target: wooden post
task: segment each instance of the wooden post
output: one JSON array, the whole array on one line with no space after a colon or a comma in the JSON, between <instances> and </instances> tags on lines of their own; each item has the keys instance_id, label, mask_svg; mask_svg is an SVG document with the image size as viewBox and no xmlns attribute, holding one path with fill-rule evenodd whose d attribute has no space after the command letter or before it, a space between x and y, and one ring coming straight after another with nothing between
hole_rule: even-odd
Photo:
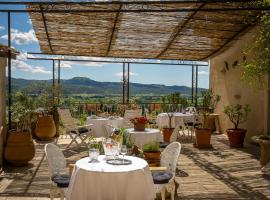
<instances>
[{"instance_id":1,"label":"wooden post","mask_svg":"<svg viewBox=\"0 0 270 200\"><path fill-rule=\"evenodd\" d=\"M265 104L266 108L265 118L264 122L265 120L265 126L264 124L265 128L265 135L270 135L270 88L269 90L270 82L270 73L268 73L267 78L267 83L266 96L266 100Z\"/></svg>"},{"instance_id":2,"label":"wooden post","mask_svg":"<svg viewBox=\"0 0 270 200\"><path fill-rule=\"evenodd\" d=\"M6 67L7 61L6 63L6 58L1 58L0 56L0 127L3 126L4 128L4 129L0 136L0 166L4 165L3 164L3 149L4 142L6 138L6 134L5 134L7 129L6 126Z\"/></svg>"}]
</instances>

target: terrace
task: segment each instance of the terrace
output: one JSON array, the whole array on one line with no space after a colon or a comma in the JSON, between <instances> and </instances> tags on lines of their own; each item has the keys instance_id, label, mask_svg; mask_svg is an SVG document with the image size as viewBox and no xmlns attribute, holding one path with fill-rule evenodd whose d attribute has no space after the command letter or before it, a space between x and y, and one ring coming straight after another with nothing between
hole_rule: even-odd
<instances>
[{"instance_id":1,"label":"terrace","mask_svg":"<svg viewBox=\"0 0 270 200\"><path fill-rule=\"evenodd\" d=\"M169 193L171 188L176 186L175 199L270 199L270 185L269 170L270 150L269 134L270 124L269 93L268 89L269 83L268 68L262 69L263 73L257 72L268 63L267 44L267 35L262 35L269 25L265 20L269 14L269 5L267 1L262 3L237 0L225 1L220 0L210 1L206 0L170 1L123 1L46 1L0 2L0 13L7 13L7 46L0 46L0 100L1 154L0 199L49 199L51 184L48 163L50 159L49 154L53 147L45 151L45 145L55 143L71 165L64 170L72 172L71 181L64 195L69 199L108 199L107 192L111 199L153 199L154 192L161 193L165 187ZM123 68L122 87L122 97L117 106L109 104L104 111L102 104L91 104L84 102L78 107L88 111L85 129L78 128L69 114L68 110L62 108L60 95L61 81L61 62L72 62L121 63ZM12 62L19 53L12 48L12 17L20 13L29 13L41 52L27 52L25 60L52 61L52 85L44 90L52 103L47 111L55 118L46 116L45 125L41 125L41 112L36 110L32 112L32 97L22 96L12 96ZM192 67L192 85L190 97L187 101L176 93L165 96L163 103L151 102L133 106L130 101L130 70L133 64L187 65ZM34 152L28 149L16 150L9 154L6 152L15 133L10 132L17 124L17 130L30 126L33 132L28 138L34 138ZM83 163L88 159L89 149L95 150L90 155L94 161L97 146L92 137L97 138L103 137L103 149L107 157L115 157L115 150L124 155L127 150L130 156L117 167L105 162L100 155L98 163ZM240 118L241 128L247 129L244 145L229 143L226 132L231 127L235 115ZM198 70L200 66L210 66L210 90L198 99ZM161 159L146 158L146 147L149 143L165 141L171 143L162 152ZM154 185L149 179L150 170L170 171L174 176L165 184ZM200 143L198 124L210 130L211 144ZM135 130L137 122L129 119L145 115L150 121L142 131ZM247 74L249 83L266 83L257 93L248 83L242 83L243 75ZM253 59L258 62L258 49L265 57L265 62L250 73L250 66L254 67ZM13 165L22 162L19 154L23 151L28 152L25 158L30 161L19 168ZM58 163L56 171L60 173L61 158L52 158L54 163ZM264 46L255 46L247 53L243 53L252 43L257 44L261 42ZM19 148L26 143L22 137L14 148ZM166 138L166 127L173 130L170 137ZM174 155L179 145L182 149L179 157ZM127 161L133 161L128 166L122 166ZM243 106L229 107L225 106L238 104ZM120 137L117 131L123 127L127 130L120 130ZM224 108L229 116L230 122L224 112ZM22 104L26 109L18 110ZM19 120L13 121L17 115ZM126 180L130 180L128 184L124 184ZM256 43L256 38L262 39ZM256 74L252 80L252 73ZM114 186L111 181L116 181ZM178 160L172 161L174 157Z\"/></svg>"}]
</instances>

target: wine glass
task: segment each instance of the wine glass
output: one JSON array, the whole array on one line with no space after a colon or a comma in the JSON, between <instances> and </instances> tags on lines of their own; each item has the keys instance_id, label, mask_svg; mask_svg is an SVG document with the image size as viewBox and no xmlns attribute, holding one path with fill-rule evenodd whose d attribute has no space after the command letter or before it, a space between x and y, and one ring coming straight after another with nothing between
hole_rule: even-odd
<instances>
[{"instance_id":1,"label":"wine glass","mask_svg":"<svg viewBox=\"0 0 270 200\"><path fill-rule=\"evenodd\" d=\"M124 157L127 153L127 149L126 145L122 145L121 148L120 153L123 157L123 163L124 161Z\"/></svg>"}]
</instances>

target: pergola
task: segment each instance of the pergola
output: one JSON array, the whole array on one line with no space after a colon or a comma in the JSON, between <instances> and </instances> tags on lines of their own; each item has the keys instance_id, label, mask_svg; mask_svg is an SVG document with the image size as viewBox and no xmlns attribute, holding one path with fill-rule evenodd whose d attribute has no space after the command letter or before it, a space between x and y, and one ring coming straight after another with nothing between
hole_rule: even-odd
<instances>
[{"instance_id":1,"label":"pergola","mask_svg":"<svg viewBox=\"0 0 270 200\"><path fill-rule=\"evenodd\" d=\"M8 39L10 47L10 13L29 12L36 35L39 41L42 53L30 52L28 54L35 54L35 58L31 57L30 59L45 59L53 61L53 72L55 72L54 61L58 60L58 81L60 81L60 61L70 60L75 61L94 61L93 57L99 57L96 61L111 62L123 62L123 80L125 80L125 70L129 71L129 64L133 62L142 63L150 63L149 59L162 60L170 60L169 64L185 64L192 65L192 86L197 87L197 79L198 65L195 61L206 61L213 56L225 50L254 24L261 12L268 12L270 8L262 5L259 6L248 0L159 0L103 0L98 1L27 1L17 2L11 1L0 2L0 5L25 5L27 9L0 9L0 12L8 12ZM125 101L126 85L123 83L123 104ZM89 60L80 58L80 56L87 56ZM75 56L78 58L68 58L64 56ZM9 58L9 68L11 68L11 58ZM129 90L127 85L127 93L129 98ZM12 71L9 70L9 79ZM129 82L129 75L126 80ZM12 100L9 99L9 106ZM39 53L41 57L36 57Z\"/></svg>"}]
</instances>

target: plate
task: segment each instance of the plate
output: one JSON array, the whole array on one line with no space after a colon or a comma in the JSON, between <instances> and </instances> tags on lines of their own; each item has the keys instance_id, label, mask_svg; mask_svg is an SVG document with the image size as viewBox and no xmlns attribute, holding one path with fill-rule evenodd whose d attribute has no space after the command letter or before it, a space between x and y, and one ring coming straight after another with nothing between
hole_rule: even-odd
<instances>
[{"instance_id":1,"label":"plate","mask_svg":"<svg viewBox=\"0 0 270 200\"><path fill-rule=\"evenodd\" d=\"M117 158L119 159L110 159L106 160L107 165L108 164L115 165L128 165L132 164L132 161L131 160L123 159Z\"/></svg>"}]
</instances>

